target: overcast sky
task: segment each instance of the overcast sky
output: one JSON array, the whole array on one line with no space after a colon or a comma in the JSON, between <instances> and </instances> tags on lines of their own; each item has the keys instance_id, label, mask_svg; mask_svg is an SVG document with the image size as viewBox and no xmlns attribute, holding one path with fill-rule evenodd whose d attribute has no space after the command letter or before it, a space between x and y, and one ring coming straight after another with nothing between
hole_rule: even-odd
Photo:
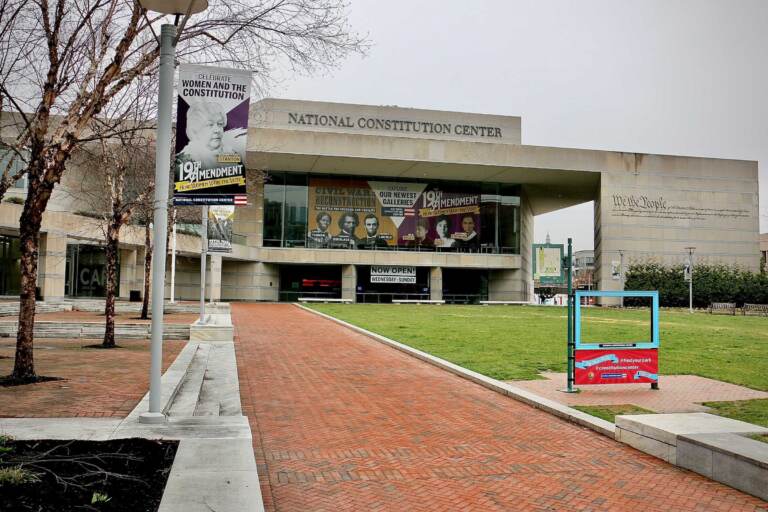
<instances>
[{"instance_id":1,"label":"overcast sky","mask_svg":"<svg viewBox=\"0 0 768 512\"><path fill-rule=\"evenodd\" d=\"M374 44L367 58L350 58L328 75L291 79L271 92L274 97L409 107L522 116L522 144L760 160L761 232L768 229L768 1L754 0L530 1L351 0L351 22L354 29L368 33ZM572 235L577 250L593 248L592 203L535 217L535 239L542 242L548 231L555 243Z\"/></svg>"}]
</instances>

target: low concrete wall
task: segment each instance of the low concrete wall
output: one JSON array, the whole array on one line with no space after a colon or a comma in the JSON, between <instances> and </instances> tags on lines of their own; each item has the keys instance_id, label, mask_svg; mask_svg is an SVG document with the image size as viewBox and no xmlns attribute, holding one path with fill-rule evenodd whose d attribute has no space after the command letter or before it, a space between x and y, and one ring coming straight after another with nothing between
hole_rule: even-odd
<instances>
[{"instance_id":1,"label":"low concrete wall","mask_svg":"<svg viewBox=\"0 0 768 512\"><path fill-rule=\"evenodd\" d=\"M697 473L768 501L768 443L763 443L741 435L731 434L699 434L679 437L677 444L677 465Z\"/></svg>"},{"instance_id":2,"label":"low concrete wall","mask_svg":"<svg viewBox=\"0 0 768 512\"><path fill-rule=\"evenodd\" d=\"M705 413L678 413L623 416L616 416L616 439L637 449L673 464L696 472L702 475L763 499L768 499L768 444L744 437L748 434L768 434L768 428Z\"/></svg>"}]
</instances>

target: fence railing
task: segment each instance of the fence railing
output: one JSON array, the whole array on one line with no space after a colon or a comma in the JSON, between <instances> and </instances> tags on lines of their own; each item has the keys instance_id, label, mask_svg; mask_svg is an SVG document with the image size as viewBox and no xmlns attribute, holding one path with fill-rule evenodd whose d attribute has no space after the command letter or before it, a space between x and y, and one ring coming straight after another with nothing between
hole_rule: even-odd
<instances>
[{"instance_id":1,"label":"fence railing","mask_svg":"<svg viewBox=\"0 0 768 512\"><path fill-rule=\"evenodd\" d=\"M368 292L356 293L356 301L359 303L373 303L386 304L391 303L395 300L430 300L430 293L390 293Z\"/></svg>"},{"instance_id":2,"label":"fence railing","mask_svg":"<svg viewBox=\"0 0 768 512\"><path fill-rule=\"evenodd\" d=\"M519 249L515 247L499 247L483 244L478 247L454 247L448 248L417 246L418 247L400 246L394 246L371 248L360 247L358 248L352 248L345 246L334 247L330 244L324 244L302 240L286 240L282 245L280 240L276 239L266 239L262 242L264 247L285 248L313 249L339 251L372 251L421 252L457 253L492 254L519 255Z\"/></svg>"}]
</instances>

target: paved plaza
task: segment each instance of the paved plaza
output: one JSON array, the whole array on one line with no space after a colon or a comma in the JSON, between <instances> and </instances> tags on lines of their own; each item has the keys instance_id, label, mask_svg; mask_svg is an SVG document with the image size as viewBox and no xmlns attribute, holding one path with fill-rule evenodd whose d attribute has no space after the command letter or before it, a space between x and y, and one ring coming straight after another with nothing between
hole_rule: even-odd
<instances>
[{"instance_id":1,"label":"paved plaza","mask_svg":"<svg viewBox=\"0 0 768 512\"><path fill-rule=\"evenodd\" d=\"M249 416L266 509L279 511L362 510L617 510L768 510L767 503L658 460L587 429L565 421L474 384L291 305L263 304L236 304L232 306L243 413Z\"/></svg>"},{"instance_id":2,"label":"paved plaza","mask_svg":"<svg viewBox=\"0 0 768 512\"><path fill-rule=\"evenodd\" d=\"M622 384L578 386L580 393L568 394L561 391L566 385L566 373L543 372L541 380L509 381L516 386L531 391L546 398L568 405L611 405L632 404L659 413L698 412L707 412L711 409L701 404L707 402L764 399L768 398L768 393L729 383L693 375L661 375L659 390L651 390L649 385Z\"/></svg>"},{"instance_id":3,"label":"paved plaza","mask_svg":"<svg viewBox=\"0 0 768 512\"><path fill-rule=\"evenodd\" d=\"M117 343L122 347L113 349L83 348L84 345L99 344L101 340L68 339L37 339L34 343L36 372L41 376L54 376L63 379L30 385L9 387L0 387L0 417L103 417L122 418L128 415L147 391L149 386L148 368L150 361L149 340L118 339ZM0 340L0 375L9 375L14 367L15 338ZM164 344L163 369L167 368L174 360L186 342L181 340L166 340Z\"/></svg>"}]
</instances>

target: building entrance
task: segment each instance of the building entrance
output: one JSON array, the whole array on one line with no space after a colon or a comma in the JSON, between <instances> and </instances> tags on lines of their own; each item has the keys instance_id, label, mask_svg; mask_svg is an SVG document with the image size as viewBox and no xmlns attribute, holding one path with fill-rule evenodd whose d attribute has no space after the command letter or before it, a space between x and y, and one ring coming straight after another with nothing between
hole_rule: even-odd
<instances>
[{"instance_id":1,"label":"building entrance","mask_svg":"<svg viewBox=\"0 0 768 512\"><path fill-rule=\"evenodd\" d=\"M371 279L371 266L362 265L357 267L357 277L356 302L361 303L390 303L394 300L427 300L430 298L429 267L415 267L415 283L398 283L376 282L381 280Z\"/></svg>"},{"instance_id":2,"label":"building entrance","mask_svg":"<svg viewBox=\"0 0 768 512\"><path fill-rule=\"evenodd\" d=\"M483 300L488 300L488 270L484 269L473 269L443 268L442 272L443 282L443 299L446 303L461 304L476 304Z\"/></svg>"},{"instance_id":3,"label":"building entrance","mask_svg":"<svg viewBox=\"0 0 768 512\"><path fill-rule=\"evenodd\" d=\"M280 265L280 276L279 301L297 302L300 297L317 298L341 298L342 276L340 265Z\"/></svg>"},{"instance_id":4,"label":"building entrance","mask_svg":"<svg viewBox=\"0 0 768 512\"><path fill-rule=\"evenodd\" d=\"M0 236L0 295L18 295L20 292L20 245L18 237L6 236Z\"/></svg>"}]
</instances>

